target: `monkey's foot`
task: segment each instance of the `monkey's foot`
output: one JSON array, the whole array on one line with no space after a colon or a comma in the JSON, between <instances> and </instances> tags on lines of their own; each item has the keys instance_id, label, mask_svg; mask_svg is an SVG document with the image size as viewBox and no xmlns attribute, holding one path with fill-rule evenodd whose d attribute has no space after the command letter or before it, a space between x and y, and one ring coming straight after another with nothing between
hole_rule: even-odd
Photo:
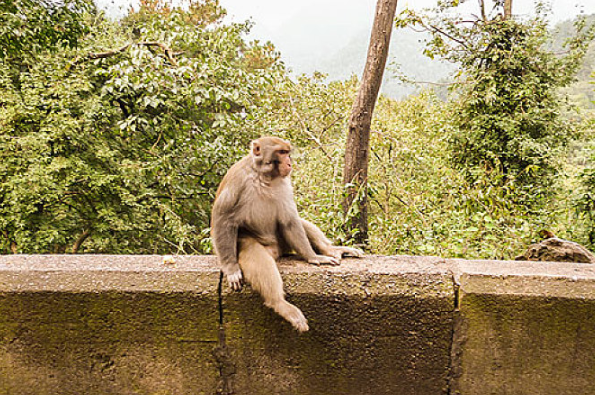
<instances>
[{"instance_id":1,"label":"monkey's foot","mask_svg":"<svg viewBox=\"0 0 595 395\"><path fill-rule=\"evenodd\" d=\"M304 332L309 330L307 320L301 310L292 304L282 299L278 304L274 305L269 305L269 307L273 308L276 312L290 323L291 323L294 328L300 332Z\"/></svg>"},{"instance_id":2,"label":"monkey's foot","mask_svg":"<svg viewBox=\"0 0 595 395\"><path fill-rule=\"evenodd\" d=\"M300 332L304 332L309 331L309 327L306 319L304 317L304 320L302 321L297 322L293 323L292 324L296 330L297 330Z\"/></svg>"},{"instance_id":3,"label":"monkey's foot","mask_svg":"<svg viewBox=\"0 0 595 395\"><path fill-rule=\"evenodd\" d=\"M343 257L353 257L360 258L364 256L364 252L361 250L356 248L346 247L338 246L340 247L333 247L332 257L333 256L339 258L339 259Z\"/></svg>"},{"instance_id":4,"label":"monkey's foot","mask_svg":"<svg viewBox=\"0 0 595 395\"><path fill-rule=\"evenodd\" d=\"M340 258L338 258L334 256L316 255L315 257L308 260L308 263L316 265L326 264L335 265L339 265L340 263Z\"/></svg>"},{"instance_id":5,"label":"monkey's foot","mask_svg":"<svg viewBox=\"0 0 595 395\"><path fill-rule=\"evenodd\" d=\"M294 328L300 332L305 332L309 330L309 326L308 325L307 320L301 311L297 308L295 308L296 310L295 314L292 314L288 317L285 318L291 323Z\"/></svg>"}]
</instances>

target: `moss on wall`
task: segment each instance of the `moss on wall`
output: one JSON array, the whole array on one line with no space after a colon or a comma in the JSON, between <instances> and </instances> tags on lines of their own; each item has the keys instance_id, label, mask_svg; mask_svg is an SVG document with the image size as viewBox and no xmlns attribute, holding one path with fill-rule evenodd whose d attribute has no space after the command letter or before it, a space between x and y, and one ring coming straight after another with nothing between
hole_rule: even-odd
<instances>
[{"instance_id":1,"label":"moss on wall","mask_svg":"<svg viewBox=\"0 0 595 395\"><path fill-rule=\"evenodd\" d=\"M484 393L540 395L557 394L595 394L595 300L557 297L498 294L464 294L461 299L460 312L463 322L461 365L462 375L459 379L458 391L462 394Z\"/></svg>"}]
</instances>

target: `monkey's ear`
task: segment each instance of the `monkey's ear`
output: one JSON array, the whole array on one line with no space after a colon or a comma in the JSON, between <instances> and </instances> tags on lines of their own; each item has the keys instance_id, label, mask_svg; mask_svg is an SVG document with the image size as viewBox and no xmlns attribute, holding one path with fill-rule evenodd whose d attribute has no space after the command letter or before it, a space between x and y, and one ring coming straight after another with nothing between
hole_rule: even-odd
<instances>
[{"instance_id":1,"label":"monkey's ear","mask_svg":"<svg viewBox=\"0 0 595 395\"><path fill-rule=\"evenodd\" d=\"M252 144L252 152L254 156L260 156L261 154L261 149L260 145L257 141L253 141Z\"/></svg>"}]
</instances>

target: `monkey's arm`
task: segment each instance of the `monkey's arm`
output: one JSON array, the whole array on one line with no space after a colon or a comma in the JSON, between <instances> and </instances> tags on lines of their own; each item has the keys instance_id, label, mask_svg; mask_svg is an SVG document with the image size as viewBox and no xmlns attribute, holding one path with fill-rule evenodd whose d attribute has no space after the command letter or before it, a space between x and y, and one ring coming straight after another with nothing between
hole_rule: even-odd
<instances>
[{"instance_id":1,"label":"monkey's arm","mask_svg":"<svg viewBox=\"0 0 595 395\"><path fill-rule=\"evenodd\" d=\"M211 229L212 240L223 272L226 276L229 284L232 289L237 290L241 289L242 283L242 273L238 261L237 241L238 235L238 226L233 219L233 215L230 209L232 207L226 200L224 196L220 196L216 201L213 208L213 213Z\"/></svg>"}]
</instances>

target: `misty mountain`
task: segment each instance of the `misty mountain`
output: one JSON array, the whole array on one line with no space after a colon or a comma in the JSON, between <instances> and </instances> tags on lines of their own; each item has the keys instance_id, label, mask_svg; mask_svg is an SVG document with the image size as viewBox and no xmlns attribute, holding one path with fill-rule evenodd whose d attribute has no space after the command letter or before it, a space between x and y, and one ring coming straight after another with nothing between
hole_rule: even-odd
<instances>
[{"instance_id":1,"label":"misty mountain","mask_svg":"<svg viewBox=\"0 0 595 395\"><path fill-rule=\"evenodd\" d=\"M433 82L448 81L449 77L456 69L455 65L437 59L433 60L422 54L425 47L424 41L430 36L426 33L419 33L407 28L393 31L390 46L389 56L381 90L383 94L393 98L402 98L418 90L424 86L433 86L429 84L404 84L395 76L404 75L409 80L419 82ZM328 80L344 80L354 75L361 78L366 58L370 34L369 29L362 29L359 34L355 35L347 44L335 50L328 48L324 51L319 51L315 54L311 53L307 56L299 53L290 54L288 62L295 74L310 73L318 71L328 75ZM595 100L593 89L591 74L595 69L595 45L592 44L583 66L577 76L578 82L571 87L568 91L576 100L587 103L591 100ZM558 24L553 28L553 47L561 48L564 42L574 33L573 21L566 21ZM595 22L595 15L588 18L591 23Z\"/></svg>"},{"instance_id":2,"label":"misty mountain","mask_svg":"<svg viewBox=\"0 0 595 395\"><path fill-rule=\"evenodd\" d=\"M395 98L401 98L410 94L419 89L417 85L402 83L397 76L404 75L409 80L420 82L437 82L447 79L455 69L454 65L438 60L433 60L423 55L424 41L430 35L416 32L410 29L396 29L392 34L388 59L381 90L383 94ZM360 33L354 36L349 43L335 51L329 51L318 56L302 57L297 56L290 61L293 71L298 74L304 73L308 74L317 71L327 74L329 80L342 80L350 78L354 74L360 79L365 64L369 40L369 30L363 28Z\"/></svg>"}]
</instances>

